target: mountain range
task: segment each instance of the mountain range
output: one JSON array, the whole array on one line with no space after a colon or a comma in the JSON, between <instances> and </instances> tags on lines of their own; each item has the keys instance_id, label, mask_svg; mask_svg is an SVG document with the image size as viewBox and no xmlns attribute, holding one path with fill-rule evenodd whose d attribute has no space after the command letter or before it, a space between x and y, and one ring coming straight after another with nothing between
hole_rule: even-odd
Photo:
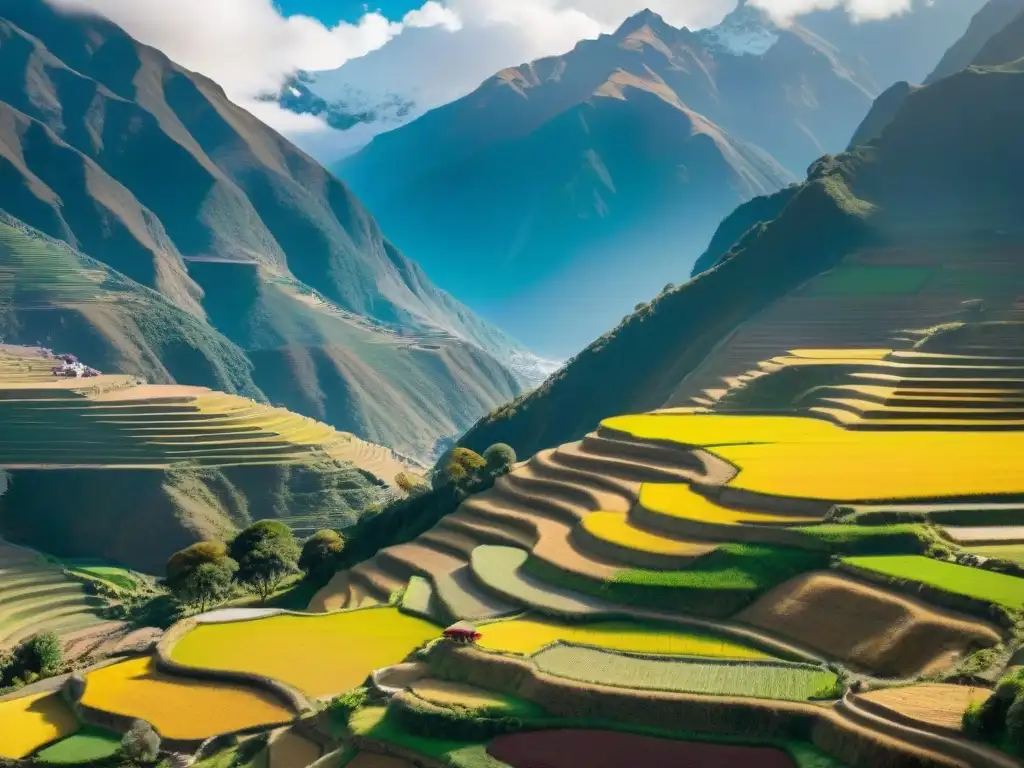
<instances>
[{"instance_id":1,"label":"mountain range","mask_svg":"<svg viewBox=\"0 0 1024 768\"><path fill-rule=\"evenodd\" d=\"M878 93L895 80L924 77L982 4L944 0L883 22L852 23L842 10L812 13L785 27L745 1L716 27L698 31L674 28L650 10L631 17L615 33L579 43L571 52L501 71L469 95L380 136L336 167L396 243L423 263L439 283L533 348L561 356L572 353L662 286L685 277L723 216L744 201L779 189L801 177L807 166L825 152L842 150Z\"/></svg>"},{"instance_id":2,"label":"mountain range","mask_svg":"<svg viewBox=\"0 0 1024 768\"><path fill-rule=\"evenodd\" d=\"M722 376L738 376L787 344L813 344L818 320L832 345L841 347L843 333L874 346L895 343L887 334L900 335L901 325L887 325L883 310L918 321L929 312L937 323L955 322L973 305L995 318L1021 318L1018 248L1024 237L1020 180L1024 171L1024 151L1016 129L1024 115L1024 13L981 45L968 67L910 91L874 138L842 154L825 156L811 166L805 183L747 203L725 219L703 258L705 270L687 284L659 295L579 354L537 390L488 415L461 440L473 449L501 439L525 455L581 437L602 419L615 414L689 404L707 397ZM806 305L808 280L833 275L818 304ZM861 317L870 297L888 295L892 299ZM863 327L873 323L884 326L872 335ZM901 290L909 274L919 281ZM832 320L823 313L830 308L838 314ZM771 336L787 328L788 337Z\"/></svg>"},{"instance_id":3,"label":"mountain range","mask_svg":"<svg viewBox=\"0 0 1024 768\"><path fill-rule=\"evenodd\" d=\"M40 0L1 0L0 15L0 211L97 262L121 283L152 296L159 313L142 318L87 292L88 279L75 271L41 277L22 254L4 253L5 281L18 289L0 317L4 341L73 349L100 368L142 375L152 381L206 385L282 405L421 459L429 459L438 440L458 434L481 414L544 377L530 352L435 286L421 269L385 238L374 219L342 182L275 132L232 103L215 82L183 68L100 17L57 13Z\"/></svg>"}]
</instances>

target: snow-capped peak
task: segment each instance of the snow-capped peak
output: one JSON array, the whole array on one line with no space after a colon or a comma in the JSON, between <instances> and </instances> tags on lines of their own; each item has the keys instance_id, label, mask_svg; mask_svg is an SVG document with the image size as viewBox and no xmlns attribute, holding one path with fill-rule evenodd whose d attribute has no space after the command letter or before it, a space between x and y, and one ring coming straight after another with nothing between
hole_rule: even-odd
<instances>
[{"instance_id":1,"label":"snow-capped peak","mask_svg":"<svg viewBox=\"0 0 1024 768\"><path fill-rule=\"evenodd\" d=\"M759 9L741 1L738 7L724 18L719 25L698 32L707 44L736 56L747 55L761 56L772 48L779 39L779 30L767 15Z\"/></svg>"}]
</instances>

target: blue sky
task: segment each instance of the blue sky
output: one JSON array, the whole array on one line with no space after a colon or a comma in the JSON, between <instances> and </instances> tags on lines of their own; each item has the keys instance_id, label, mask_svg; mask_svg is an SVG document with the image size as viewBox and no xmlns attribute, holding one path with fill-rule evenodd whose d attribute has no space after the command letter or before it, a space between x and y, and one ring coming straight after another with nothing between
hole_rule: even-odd
<instances>
[{"instance_id":1,"label":"blue sky","mask_svg":"<svg viewBox=\"0 0 1024 768\"><path fill-rule=\"evenodd\" d=\"M277 0L277 4L284 15L302 14L317 18L327 25L332 26L341 20L356 21L368 10L379 10L390 19L399 18L414 7L418 7L423 4L414 0L376 0L370 3L359 0Z\"/></svg>"}]
</instances>

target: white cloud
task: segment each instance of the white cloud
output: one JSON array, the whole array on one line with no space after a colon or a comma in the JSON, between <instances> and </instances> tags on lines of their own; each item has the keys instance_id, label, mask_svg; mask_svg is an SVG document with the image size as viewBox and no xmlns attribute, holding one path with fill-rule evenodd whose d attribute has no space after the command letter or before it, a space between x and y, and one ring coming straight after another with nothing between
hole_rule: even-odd
<instances>
[{"instance_id":1,"label":"white cloud","mask_svg":"<svg viewBox=\"0 0 1024 768\"><path fill-rule=\"evenodd\" d=\"M856 21L867 21L887 18L893 15L911 11L914 0L751 0L751 4L766 9L777 21L786 22L800 15L817 10L827 10L843 7Z\"/></svg>"},{"instance_id":2,"label":"white cloud","mask_svg":"<svg viewBox=\"0 0 1024 768\"><path fill-rule=\"evenodd\" d=\"M356 24L342 23L331 29L306 16L283 17L272 0L48 0L57 7L74 10L89 10L106 15L141 41L159 48L174 60L219 82L230 97L285 133L305 136L327 128L318 118L291 116L282 110L253 101L257 94L278 90L285 77L298 69L324 72L316 90L327 98L349 97L353 91L364 94L369 105L391 93L414 99L420 112L465 95L497 70L547 55L565 52L581 40L614 30L625 18L647 7L661 14L671 25L699 28L715 24L736 5L737 0L432 0L394 21L377 12L367 12ZM857 19L877 18L906 10L913 0L749 0L783 20L814 9L843 7ZM372 127L359 126L338 145L362 144L373 132Z\"/></svg>"},{"instance_id":3,"label":"white cloud","mask_svg":"<svg viewBox=\"0 0 1024 768\"><path fill-rule=\"evenodd\" d=\"M287 75L298 69L318 70L333 69L382 47L408 27L458 30L462 24L455 14L436 0L430 0L400 20L389 20L378 12L367 13L355 24L341 23L331 29L307 16L283 17L271 0L48 0L54 6L62 10L96 12L113 20L140 41L158 48L176 62L216 80L233 99L251 108L250 99L260 93L277 90Z\"/></svg>"}]
</instances>

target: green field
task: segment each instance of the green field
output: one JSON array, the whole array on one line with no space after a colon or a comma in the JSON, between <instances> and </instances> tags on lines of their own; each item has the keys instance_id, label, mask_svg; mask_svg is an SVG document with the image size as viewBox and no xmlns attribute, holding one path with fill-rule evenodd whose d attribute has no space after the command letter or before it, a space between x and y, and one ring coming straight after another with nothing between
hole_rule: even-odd
<instances>
[{"instance_id":1,"label":"green field","mask_svg":"<svg viewBox=\"0 0 1024 768\"><path fill-rule=\"evenodd\" d=\"M68 561L67 566L72 573L111 584L119 588L131 591L137 590L141 585L138 576L129 570L115 566L94 564L90 561Z\"/></svg>"},{"instance_id":2,"label":"green field","mask_svg":"<svg viewBox=\"0 0 1024 768\"><path fill-rule=\"evenodd\" d=\"M989 558L1011 561L1020 565L1024 565L1024 544L1006 544L1004 545L986 545L969 548L972 553Z\"/></svg>"},{"instance_id":3,"label":"green field","mask_svg":"<svg viewBox=\"0 0 1024 768\"><path fill-rule=\"evenodd\" d=\"M538 578L560 587L596 596L618 603L668 610L691 612L706 616L725 617L741 609L769 589L799 574L827 567L829 556L827 552L763 545L727 544L696 560L691 568L664 571L640 569L624 569L617 573L613 581L599 582L531 558L524 569Z\"/></svg>"},{"instance_id":4,"label":"green field","mask_svg":"<svg viewBox=\"0 0 1024 768\"><path fill-rule=\"evenodd\" d=\"M918 582L949 592L983 600L1016 611L1024 606L1024 579L1016 577L936 560L921 556L845 557L845 562L855 567L877 572L894 578Z\"/></svg>"},{"instance_id":5,"label":"green field","mask_svg":"<svg viewBox=\"0 0 1024 768\"><path fill-rule=\"evenodd\" d=\"M918 294L936 271L933 267L923 266L895 266L849 265L838 267L815 280L811 285L811 289L815 295L857 296Z\"/></svg>"},{"instance_id":6,"label":"green field","mask_svg":"<svg viewBox=\"0 0 1024 768\"><path fill-rule=\"evenodd\" d=\"M619 653L583 646L557 645L541 651L532 658L539 669L552 675L584 682L628 688L799 701L822 695L833 688L837 680L836 675L825 669L811 665L786 662L762 662L720 661L701 658L645 656Z\"/></svg>"},{"instance_id":7,"label":"green field","mask_svg":"<svg viewBox=\"0 0 1024 768\"><path fill-rule=\"evenodd\" d=\"M39 751L35 756L36 760L43 763L60 764L78 763L107 757L115 753L120 745L120 738L115 734L90 726L85 726L82 730Z\"/></svg>"}]
</instances>

